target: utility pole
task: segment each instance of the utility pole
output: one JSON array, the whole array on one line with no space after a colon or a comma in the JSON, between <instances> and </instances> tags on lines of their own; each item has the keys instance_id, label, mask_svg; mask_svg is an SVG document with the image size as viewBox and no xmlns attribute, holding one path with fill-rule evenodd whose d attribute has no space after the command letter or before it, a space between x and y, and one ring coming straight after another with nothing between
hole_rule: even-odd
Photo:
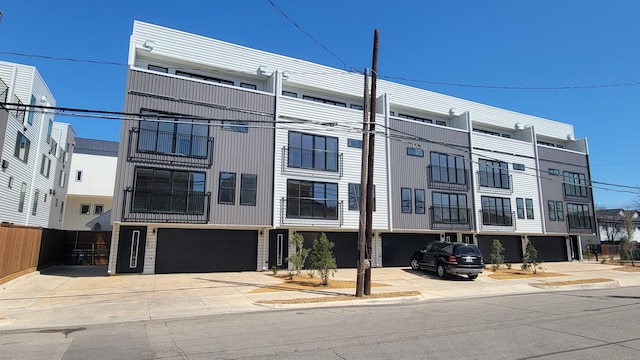
<instances>
[{"instance_id":1,"label":"utility pole","mask_svg":"<svg viewBox=\"0 0 640 360\"><path fill-rule=\"evenodd\" d=\"M366 254L366 218L367 188L366 183L368 179L368 161L369 149L368 122L369 116L368 112L369 108L369 78L368 69L365 68L364 75L363 132L362 139L362 153L360 191L359 206L360 213L358 245L357 277L356 290L356 297L362 297L364 293L365 266Z\"/></svg>"},{"instance_id":2,"label":"utility pole","mask_svg":"<svg viewBox=\"0 0 640 360\"><path fill-rule=\"evenodd\" d=\"M365 295L371 295L371 282L372 230L373 200L373 184L374 154L375 146L374 139L376 116L376 97L377 83L378 61L378 50L379 30L375 28L374 37L372 67L372 75L370 109L370 116L368 136L369 137L367 167L367 180L366 184L367 188L366 215L366 258L370 265L365 269L364 289Z\"/></svg>"}]
</instances>

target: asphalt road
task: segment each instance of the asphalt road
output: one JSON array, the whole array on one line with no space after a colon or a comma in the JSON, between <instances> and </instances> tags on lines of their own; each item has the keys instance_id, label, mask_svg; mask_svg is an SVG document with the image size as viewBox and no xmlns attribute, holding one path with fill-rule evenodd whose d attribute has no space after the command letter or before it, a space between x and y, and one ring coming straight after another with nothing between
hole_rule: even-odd
<instances>
[{"instance_id":1,"label":"asphalt road","mask_svg":"<svg viewBox=\"0 0 640 360\"><path fill-rule=\"evenodd\" d=\"M583 359L640 359L640 287L627 287L614 289L564 292L550 292L522 295L418 302L413 304L316 308L220 315L164 321L147 321L61 328L0 331L0 359L318 359Z\"/></svg>"}]
</instances>

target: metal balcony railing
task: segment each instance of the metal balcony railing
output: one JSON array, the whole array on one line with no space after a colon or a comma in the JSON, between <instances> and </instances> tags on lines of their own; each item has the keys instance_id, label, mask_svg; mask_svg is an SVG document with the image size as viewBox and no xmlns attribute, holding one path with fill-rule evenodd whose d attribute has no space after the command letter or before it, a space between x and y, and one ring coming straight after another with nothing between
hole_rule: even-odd
<instances>
[{"instance_id":1,"label":"metal balcony railing","mask_svg":"<svg viewBox=\"0 0 640 360\"><path fill-rule=\"evenodd\" d=\"M22 101L14 94L12 97L12 103L16 104L14 109L9 111L12 115L13 114L17 121L22 124L24 121L26 113L26 106L24 106Z\"/></svg>"},{"instance_id":2,"label":"metal balcony railing","mask_svg":"<svg viewBox=\"0 0 640 360\"><path fill-rule=\"evenodd\" d=\"M302 198L282 197L280 204L280 225L291 223L295 223L295 220L326 220L335 222L335 225L343 226L344 216L343 202L335 199L317 198Z\"/></svg>"},{"instance_id":3,"label":"metal balcony railing","mask_svg":"<svg viewBox=\"0 0 640 360\"><path fill-rule=\"evenodd\" d=\"M283 146L281 153L281 173L283 174L293 169L311 172L317 171L328 174L335 174L339 177L343 177L343 154L341 153L324 150L320 150L305 148Z\"/></svg>"},{"instance_id":4,"label":"metal balcony railing","mask_svg":"<svg viewBox=\"0 0 640 360\"><path fill-rule=\"evenodd\" d=\"M187 166L193 168L211 168L213 161L213 145L214 139L211 137L201 136L136 128L132 128L129 132L128 154L127 159L130 162L139 162L147 164L174 165Z\"/></svg>"},{"instance_id":5,"label":"metal balcony railing","mask_svg":"<svg viewBox=\"0 0 640 360\"><path fill-rule=\"evenodd\" d=\"M486 191L490 191L502 193L513 193L513 182L512 175L510 174L501 175L500 180L500 186L495 186L495 180L492 185L491 179L495 179L496 173L479 170L476 173L476 178L479 190ZM487 180L483 181L483 178Z\"/></svg>"},{"instance_id":6,"label":"metal balcony railing","mask_svg":"<svg viewBox=\"0 0 640 360\"><path fill-rule=\"evenodd\" d=\"M569 232L584 233L595 233L595 227L592 225L595 223L591 217L576 215L567 215L566 219Z\"/></svg>"},{"instance_id":7,"label":"metal balcony railing","mask_svg":"<svg viewBox=\"0 0 640 360\"><path fill-rule=\"evenodd\" d=\"M568 183L564 182L563 185L563 191L564 199L571 202L588 203L590 200L590 191L588 186L583 184Z\"/></svg>"},{"instance_id":8,"label":"metal balcony railing","mask_svg":"<svg viewBox=\"0 0 640 360\"><path fill-rule=\"evenodd\" d=\"M466 169L461 169L455 168L430 165L427 168L428 170L429 188L442 190L459 191L469 191L468 170Z\"/></svg>"},{"instance_id":9,"label":"metal balcony railing","mask_svg":"<svg viewBox=\"0 0 640 360\"><path fill-rule=\"evenodd\" d=\"M430 213L431 225L431 230L471 230L471 209L467 208L433 206L429 208Z\"/></svg>"},{"instance_id":10,"label":"metal balcony railing","mask_svg":"<svg viewBox=\"0 0 640 360\"><path fill-rule=\"evenodd\" d=\"M209 222L210 218L211 192L162 191L143 189L135 189L129 186L124 192L121 221L126 222L178 223L193 224L205 224Z\"/></svg>"},{"instance_id":11,"label":"metal balcony railing","mask_svg":"<svg viewBox=\"0 0 640 360\"><path fill-rule=\"evenodd\" d=\"M500 215L495 211L490 211L494 209L482 209L478 211L479 220L480 218L481 229L485 229L487 226L496 227L503 227L508 230L512 230L514 231L517 229L516 224L516 217L515 212Z\"/></svg>"},{"instance_id":12,"label":"metal balcony railing","mask_svg":"<svg viewBox=\"0 0 640 360\"><path fill-rule=\"evenodd\" d=\"M7 101L8 91L8 87L5 82L1 79L0 80L0 102L4 103ZM4 105L1 106L4 107Z\"/></svg>"}]
</instances>

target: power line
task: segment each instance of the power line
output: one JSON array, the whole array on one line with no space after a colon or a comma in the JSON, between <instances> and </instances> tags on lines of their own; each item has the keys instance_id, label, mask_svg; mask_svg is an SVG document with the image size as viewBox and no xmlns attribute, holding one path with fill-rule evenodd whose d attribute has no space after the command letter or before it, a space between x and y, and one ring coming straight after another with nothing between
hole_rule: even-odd
<instances>
[{"instance_id":1,"label":"power line","mask_svg":"<svg viewBox=\"0 0 640 360\"><path fill-rule=\"evenodd\" d=\"M128 64L109 61L103 61L87 59L81 59L65 57L59 57L43 55L33 54L28 54L15 52L1 51L0 50L0 54L12 55L14 56L29 57L40 58L52 60L70 61L71 62L86 63L106 65L126 66Z\"/></svg>"}]
</instances>

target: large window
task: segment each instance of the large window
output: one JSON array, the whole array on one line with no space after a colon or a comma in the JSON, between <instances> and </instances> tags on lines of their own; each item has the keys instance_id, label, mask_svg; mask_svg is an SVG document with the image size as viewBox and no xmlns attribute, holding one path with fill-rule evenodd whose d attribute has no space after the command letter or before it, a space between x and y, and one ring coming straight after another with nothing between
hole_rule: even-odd
<instances>
[{"instance_id":1,"label":"large window","mask_svg":"<svg viewBox=\"0 0 640 360\"><path fill-rule=\"evenodd\" d=\"M205 184L205 173L161 169L141 168L135 169L135 181L132 207L131 211L136 212L179 213L200 214L204 214Z\"/></svg>"},{"instance_id":2,"label":"large window","mask_svg":"<svg viewBox=\"0 0 640 360\"><path fill-rule=\"evenodd\" d=\"M483 224L487 225L512 226L512 215L510 202L510 198L505 198L482 196L481 199Z\"/></svg>"},{"instance_id":3,"label":"large window","mask_svg":"<svg viewBox=\"0 0 640 360\"><path fill-rule=\"evenodd\" d=\"M34 192L34 194L32 206L32 215L34 215L34 217L37 213L37 208L39 196L39 191L37 188Z\"/></svg>"},{"instance_id":4,"label":"large window","mask_svg":"<svg viewBox=\"0 0 640 360\"><path fill-rule=\"evenodd\" d=\"M479 159L479 165L480 185L486 187L508 189L510 188L509 179L508 166L506 162L486 160L487 159Z\"/></svg>"},{"instance_id":5,"label":"large window","mask_svg":"<svg viewBox=\"0 0 640 360\"><path fill-rule=\"evenodd\" d=\"M240 195L240 205L256 206L257 188L257 174L241 174Z\"/></svg>"},{"instance_id":6,"label":"large window","mask_svg":"<svg viewBox=\"0 0 640 360\"><path fill-rule=\"evenodd\" d=\"M28 158L30 146L30 141L25 135L20 132L19 131L17 135L14 156L26 163L28 162Z\"/></svg>"},{"instance_id":7,"label":"large window","mask_svg":"<svg viewBox=\"0 0 640 360\"><path fill-rule=\"evenodd\" d=\"M35 111L36 110L35 107L33 107L36 103L36 99L34 95L31 95L30 104L32 107L29 108L29 112L27 116L27 123L30 125L34 124L33 123L33 119Z\"/></svg>"},{"instance_id":8,"label":"large window","mask_svg":"<svg viewBox=\"0 0 640 360\"><path fill-rule=\"evenodd\" d=\"M526 211L527 219L534 219L534 215L533 200L529 198L527 198L526 200L525 198L526 206Z\"/></svg>"},{"instance_id":9,"label":"large window","mask_svg":"<svg viewBox=\"0 0 640 360\"><path fill-rule=\"evenodd\" d=\"M297 180L288 180L287 185L287 205L286 213L288 218L312 218L329 219L338 220L338 184Z\"/></svg>"},{"instance_id":10,"label":"large window","mask_svg":"<svg viewBox=\"0 0 640 360\"><path fill-rule=\"evenodd\" d=\"M348 183L348 193L349 199L348 210L359 210L360 206L361 190L361 185L354 183ZM377 210L376 209L376 197L375 184L373 187L373 211Z\"/></svg>"},{"instance_id":11,"label":"large window","mask_svg":"<svg viewBox=\"0 0 640 360\"><path fill-rule=\"evenodd\" d=\"M567 204L567 215L569 222L569 227L573 229L591 229L591 219L589 211L589 206L586 204Z\"/></svg>"},{"instance_id":12,"label":"large window","mask_svg":"<svg viewBox=\"0 0 640 360\"><path fill-rule=\"evenodd\" d=\"M568 172L563 172L564 182L565 195L570 196L583 197L587 197L587 193L586 180L585 174Z\"/></svg>"},{"instance_id":13,"label":"large window","mask_svg":"<svg viewBox=\"0 0 640 360\"><path fill-rule=\"evenodd\" d=\"M51 119L49 119L48 124L46 138L46 142L49 144L51 140L52 131L53 125L53 120Z\"/></svg>"},{"instance_id":14,"label":"large window","mask_svg":"<svg viewBox=\"0 0 640 360\"><path fill-rule=\"evenodd\" d=\"M218 201L219 204L235 204L236 180L236 174L228 172L220 172L219 178Z\"/></svg>"},{"instance_id":15,"label":"large window","mask_svg":"<svg viewBox=\"0 0 640 360\"><path fill-rule=\"evenodd\" d=\"M564 221L563 206L563 202L561 201L557 201L549 200L548 203L549 220L552 221Z\"/></svg>"},{"instance_id":16,"label":"large window","mask_svg":"<svg viewBox=\"0 0 640 360\"><path fill-rule=\"evenodd\" d=\"M411 188L401 188L401 209L402 213L412 213L412 192Z\"/></svg>"},{"instance_id":17,"label":"large window","mask_svg":"<svg viewBox=\"0 0 640 360\"><path fill-rule=\"evenodd\" d=\"M469 223L467 205L467 194L443 193L435 192L432 194L433 202L433 223L453 223L464 224Z\"/></svg>"},{"instance_id":18,"label":"large window","mask_svg":"<svg viewBox=\"0 0 640 360\"><path fill-rule=\"evenodd\" d=\"M51 165L51 161L48 157L47 155L43 154L42 157L40 173L47 178L49 178Z\"/></svg>"},{"instance_id":19,"label":"large window","mask_svg":"<svg viewBox=\"0 0 640 360\"><path fill-rule=\"evenodd\" d=\"M451 155L433 152L431 154L431 173L432 181L437 182L460 184L464 185L466 182L464 158L460 156Z\"/></svg>"},{"instance_id":20,"label":"large window","mask_svg":"<svg viewBox=\"0 0 640 360\"><path fill-rule=\"evenodd\" d=\"M142 152L151 152L203 158L207 157L208 151L208 125L207 120L191 119L175 116L146 113L146 118L140 121L140 133L138 141L138 150Z\"/></svg>"},{"instance_id":21,"label":"large window","mask_svg":"<svg viewBox=\"0 0 640 360\"><path fill-rule=\"evenodd\" d=\"M523 219L525 218L525 214L524 203L523 198L516 198L517 216L518 219Z\"/></svg>"},{"instance_id":22,"label":"large window","mask_svg":"<svg viewBox=\"0 0 640 360\"><path fill-rule=\"evenodd\" d=\"M307 134L295 132L289 132L288 157L288 166L298 168L314 169L332 171L338 171L338 138Z\"/></svg>"}]
</instances>

